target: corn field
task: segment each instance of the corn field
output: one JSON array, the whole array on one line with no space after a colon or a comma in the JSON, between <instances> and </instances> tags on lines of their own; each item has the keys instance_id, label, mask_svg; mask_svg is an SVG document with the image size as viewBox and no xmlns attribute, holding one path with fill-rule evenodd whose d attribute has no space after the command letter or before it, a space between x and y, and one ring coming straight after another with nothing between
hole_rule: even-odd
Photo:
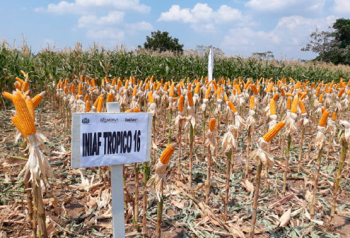
<instances>
[{"instance_id":1,"label":"corn field","mask_svg":"<svg viewBox=\"0 0 350 238\"><path fill-rule=\"evenodd\" d=\"M231 58L215 59L214 81L206 78L205 58L185 56L173 57L154 56L132 52L115 52L92 49L88 51L50 52L20 60L29 64L12 71L2 71L2 75L8 73L2 96L10 110L1 111L2 129L0 221L0 236L8 237L112 237L111 176L109 167L75 170L70 168L72 114L76 112L104 113L109 102L119 102L122 113L152 112L153 117L151 155L150 162L123 165L126 237L345 237L349 234L350 196L348 144L350 140L349 104L350 96L349 81L338 76L343 72L335 69L298 64L292 65L280 63L276 66L271 62L261 62L251 59ZM40 61L45 56L53 60L44 67L31 65Z\"/></svg>"},{"instance_id":2,"label":"corn field","mask_svg":"<svg viewBox=\"0 0 350 238\"><path fill-rule=\"evenodd\" d=\"M194 51L189 50L183 55L175 55L169 52L161 53L142 50L126 51L123 45L114 49L108 49L95 45L83 50L81 44L77 43L74 48L57 49L53 46L44 48L38 52L33 52L25 41L21 47L12 46L4 40L0 46L0 78L0 91L11 90L12 80L23 70L31 75L30 79L33 89L38 91L46 89L48 83L54 80L57 82L59 78L67 78L72 80L78 75L86 75L90 77L94 77L98 80L106 76L111 78L115 76L140 78L144 79L149 76L155 75L160 79L168 80L172 79L178 82L183 77L198 78L207 74L207 55L203 56ZM284 77L291 77L295 79L314 81L323 80L327 82L341 78L350 78L350 68L345 66L335 66L330 64L311 62L306 63L290 60L276 60L264 61L254 58L223 56L217 56L215 60L214 77L227 77L232 78L240 76L244 79L251 78L258 79L262 77L278 79Z\"/></svg>"}]
</instances>

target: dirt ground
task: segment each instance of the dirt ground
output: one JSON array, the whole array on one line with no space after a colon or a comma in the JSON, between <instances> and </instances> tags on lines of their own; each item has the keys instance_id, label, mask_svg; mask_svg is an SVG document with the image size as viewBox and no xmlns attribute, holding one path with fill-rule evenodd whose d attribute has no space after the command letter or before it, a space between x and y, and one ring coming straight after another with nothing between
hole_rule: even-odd
<instances>
[{"instance_id":1,"label":"dirt ground","mask_svg":"<svg viewBox=\"0 0 350 238\"><path fill-rule=\"evenodd\" d=\"M162 237L231 237L248 236L250 228L254 178L256 170L256 163L250 160L250 172L247 180L243 179L246 158L244 133L240 138L239 144L241 149L234 152L233 171L230 176L230 189L228 209L228 220L224 222L224 210L226 155L220 151L215 158L212 168L210 202L205 206L205 185L207 165L206 158L208 153L203 151L202 139L199 132L195 139L193 171L193 181L194 195L189 194L188 177L189 148L184 130L183 137L181 164L183 173L179 180L177 174L178 150L172 157L165 193ZM299 148L298 137L292 141L290 168L286 195L281 194L283 178L283 160L280 155L279 136L272 144L271 151L275 156L275 164L268 172L268 180L264 170L260 191L255 237L342 237L350 238L350 202L349 163L344 166L337 212L333 226L329 222L330 206L332 199L332 186L339 156L339 146L334 146L329 158L323 159L317 197L316 216L313 221L308 218L313 179L316 163L313 149L308 153L309 144L314 140L312 131L307 130L304 147L303 164L299 173L297 160ZM46 214L46 222L50 236L57 237L112 237L110 181L109 167L75 170L70 167L70 144L71 140L70 131L64 125L58 112L52 111L44 104L37 113L38 130L49 139L43 149L45 155L49 160L54 172L54 178L50 179L50 185L43 194ZM24 149L25 144L21 138L15 145L16 131L9 118L14 112L7 110L0 113L0 237L29 237L31 233L26 206L26 196L22 180L18 175L26 162L27 153ZM138 198L139 218L135 219L133 211L135 203L135 173L133 165L125 165L125 203L126 237L142 237L142 224L143 174L140 168L139 200ZM154 188L150 187L148 191L147 226L147 237L154 237L157 218L157 201ZM160 126L156 136L156 147L153 158L159 158L160 154L167 144L167 132ZM281 216L291 208L291 219L284 228L279 226ZM154 159L151 160L151 169L154 164ZM157 120L162 121L162 114Z\"/></svg>"}]
</instances>

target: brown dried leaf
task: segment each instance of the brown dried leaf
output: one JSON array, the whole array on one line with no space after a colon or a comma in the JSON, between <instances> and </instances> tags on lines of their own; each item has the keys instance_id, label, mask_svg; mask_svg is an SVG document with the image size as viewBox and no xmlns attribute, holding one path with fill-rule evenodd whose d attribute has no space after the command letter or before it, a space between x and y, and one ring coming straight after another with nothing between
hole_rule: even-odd
<instances>
[{"instance_id":1,"label":"brown dried leaf","mask_svg":"<svg viewBox=\"0 0 350 238\"><path fill-rule=\"evenodd\" d=\"M184 203L182 202L178 202L174 200L172 200L171 203L172 204L178 208L181 209L185 208L184 207Z\"/></svg>"},{"instance_id":2,"label":"brown dried leaf","mask_svg":"<svg viewBox=\"0 0 350 238\"><path fill-rule=\"evenodd\" d=\"M280 222L279 226L281 227L285 227L289 222L291 217L291 209L288 209L280 218Z\"/></svg>"}]
</instances>

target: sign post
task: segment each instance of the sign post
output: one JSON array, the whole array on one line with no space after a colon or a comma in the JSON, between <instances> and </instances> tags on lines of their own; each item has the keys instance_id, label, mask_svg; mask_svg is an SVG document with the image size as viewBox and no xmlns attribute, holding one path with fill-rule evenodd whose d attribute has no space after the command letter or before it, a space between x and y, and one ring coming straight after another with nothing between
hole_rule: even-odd
<instances>
[{"instance_id":1,"label":"sign post","mask_svg":"<svg viewBox=\"0 0 350 238\"><path fill-rule=\"evenodd\" d=\"M210 83L213 79L213 75L214 61L214 57L213 53L212 46L210 46L210 49L208 57L208 80Z\"/></svg>"},{"instance_id":2,"label":"sign post","mask_svg":"<svg viewBox=\"0 0 350 238\"><path fill-rule=\"evenodd\" d=\"M113 238L125 237L124 204L123 177L123 164L143 162L149 161L150 157L152 118L152 113L120 113L120 103L107 103L107 113L74 113L72 120L72 160L71 165L74 168L106 166L111 165L112 206L113 228Z\"/></svg>"}]
</instances>

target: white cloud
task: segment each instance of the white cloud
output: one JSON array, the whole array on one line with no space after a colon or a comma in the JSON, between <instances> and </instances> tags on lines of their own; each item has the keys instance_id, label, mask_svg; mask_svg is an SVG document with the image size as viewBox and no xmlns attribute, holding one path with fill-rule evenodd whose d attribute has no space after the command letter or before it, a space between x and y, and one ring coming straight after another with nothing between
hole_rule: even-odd
<instances>
[{"instance_id":1,"label":"white cloud","mask_svg":"<svg viewBox=\"0 0 350 238\"><path fill-rule=\"evenodd\" d=\"M160 16L157 21L163 21L168 22L172 21L185 23L189 23L192 28L196 31L211 31L215 30L214 24L230 23L234 22L238 22L242 21L242 16L241 12L237 9L232 8L226 5L222 5L216 12L207 4L197 3L192 9L186 8L181 9L179 5L172 5L170 9L166 12L162 12Z\"/></svg>"},{"instance_id":2,"label":"white cloud","mask_svg":"<svg viewBox=\"0 0 350 238\"><path fill-rule=\"evenodd\" d=\"M139 3L139 0L76 0L73 2L62 1L57 4L50 3L46 8L36 8L36 11L44 11L57 14L64 14L68 13L81 14L86 14L97 7L104 8L111 8L123 10L131 10L136 11L142 13L148 13L152 9L148 6Z\"/></svg>"},{"instance_id":3,"label":"white cloud","mask_svg":"<svg viewBox=\"0 0 350 238\"><path fill-rule=\"evenodd\" d=\"M299 16L290 16L288 17L284 17L279 20L275 28L271 31L255 31L249 27L245 27L232 29L229 32L224 38L221 47L225 50L231 51L235 54L240 53L248 56L253 52L265 52L270 50L275 53L275 56L281 54L281 53L286 54L291 57L296 57L300 55L300 50L304 44L309 42L308 36L317 28L324 30L336 19L332 16L326 18L312 19L306 18Z\"/></svg>"},{"instance_id":4,"label":"white cloud","mask_svg":"<svg viewBox=\"0 0 350 238\"><path fill-rule=\"evenodd\" d=\"M81 28L86 29L86 36L91 39L110 40L123 40L125 37L125 33L130 34L136 34L141 31L150 31L154 28L151 23L144 21L133 23L128 23L124 22L124 18L125 14L124 12L116 11L111 11L105 16L98 17L92 14L88 15L81 16L78 20L78 27Z\"/></svg>"},{"instance_id":5,"label":"white cloud","mask_svg":"<svg viewBox=\"0 0 350 238\"><path fill-rule=\"evenodd\" d=\"M222 5L218 10L215 17L217 22L226 22L239 21L242 17L242 15L240 11L236 9L234 9L226 5Z\"/></svg>"},{"instance_id":6,"label":"white cloud","mask_svg":"<svg viewBox=\"0 0 350 238\"><path fill-rule=\"evenodd\" d=\"M297 14L301 14L301 12L322 12L324 7L325 3L326 0L307 0L309 1L303 0L251 0L244 5L249 8L250 8L255 11L271 13L272 12L281 13L286 14L284 13Z\"/></svg>"},{"instance_id":7,"label":"white cloud","mask_svg":"<svg viewBox=\"0 0 350 238\"><path fill-rule=\"evenodd\" d=\"M350 1L348 0L335 0L335 2L334 11L338 13L350 13Z\"/></svg>"},{"instance_id":8,"label":"white cloud","mask_svg":"<svg viewBox=\"0 0 350 238\"><path fill-rule=\"evenodd\" d=\"M112 28L104 28L106 29L96 30L88 30L87 33L87 37L92 39L109 40L116 40L120 41L123 40L125 35L123 30Z\"/></svg>"},{"instance_id":9,"label":"white cloud","mask_svg":"<svg viewBox=\"0 0 350 238\"><path fill-rule=\"evenodd\" d=\"M126 28L131 34L135 34L140 31L152 31L153 29L153 28L152 24L148 22L143 21L141 22L133 23L131 24L127 24Z\"/></svg>"},{"instance_id":10,"label":"white cloud","mask_svg":"<svg viewBox=\"0 0 350 238\"><path fill-rule=\"evenodd\" d=\"M87 15L81 16L78 20L78 27L82 28L86 27L90 27L98 25L104 25L102 26L108 25L112 25L122 23L124 18L125 13L124 12L114 11L110 11L107 16L104 16L99 18L94 15Z\"/></svg>"}]
</instances>

